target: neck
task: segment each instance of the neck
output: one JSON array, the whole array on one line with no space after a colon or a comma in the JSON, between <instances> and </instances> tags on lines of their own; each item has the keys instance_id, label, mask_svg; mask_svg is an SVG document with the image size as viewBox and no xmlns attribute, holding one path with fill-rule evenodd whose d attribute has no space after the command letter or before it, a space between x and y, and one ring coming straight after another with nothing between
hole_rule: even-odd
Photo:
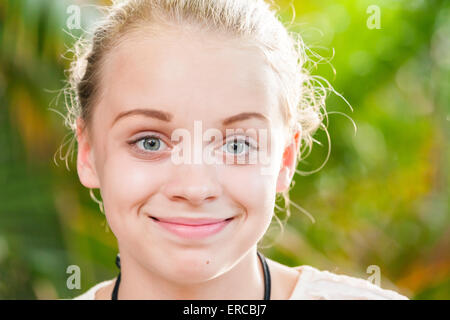
<instances>
[{"instance_id":1,"label":"neck","mask_svg":"<svg viewBox=\"0 0 450 320\"><path fill-rule=\"evenodd\" d=\"M252 247L240 261L229 270L214 278L202 282L190 283L178 283L156 272L146 269L125 251L121 251L121 278L119 290L118 299L173 300L208 300L212 299L221 300L241 300L246 299L255 300L259 300L263 299L264 291L264 277L262 265L257 255L256 247Z\"/></svg>"}]
</instances>

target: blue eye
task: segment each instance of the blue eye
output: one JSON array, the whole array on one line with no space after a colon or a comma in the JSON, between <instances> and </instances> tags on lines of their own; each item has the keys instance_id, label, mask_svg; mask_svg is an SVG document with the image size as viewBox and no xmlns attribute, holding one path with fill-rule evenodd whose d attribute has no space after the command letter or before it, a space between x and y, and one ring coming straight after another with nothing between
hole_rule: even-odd
<instances>
[{"instance_id":1,"label":"blue eye","mask_svg":"<svg viewBox=\"0 0 450 320\"><path fill-rule=\"evenodd\" d=\"M140 150L145 151L155 152L156 151L161 151L161 147L166 146L166 145L159 137L155 136L145 136L147 137L140 138L134 142Z\"/></svg>"},{"instance_id":2,"label":"blue eye","mask_svg":"<svg viewBox=\"0 0 450 320\"><path fill-rule=\"evenodd\" d=\"M236 138L230 141L229 141L224 145L224 149L225 151L235 155L245 154L248 153L249 149L253 148L253 146L247 141L243 139L238 139Z\"/></svg>"}]
</instances>

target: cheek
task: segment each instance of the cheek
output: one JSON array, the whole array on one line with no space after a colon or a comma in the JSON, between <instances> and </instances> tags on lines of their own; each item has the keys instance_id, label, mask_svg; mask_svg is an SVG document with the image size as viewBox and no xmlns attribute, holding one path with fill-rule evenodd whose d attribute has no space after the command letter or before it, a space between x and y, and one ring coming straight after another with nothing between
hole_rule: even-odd
<instances>
[{"instance_id":1,"label":"cheek","mask_svg":"<svg viewBox=\"0 0 450 320\"><path fill-rule=\"evenodd\" d=\"M239 202L245 204L249 207L260 207L271 202L275 188L276 178L272 175L267 175L261 174L260 170L256 167L225 167L219 170L219 179L230 194L239 199Z\"/></svg>"},{"instance_id":2,"label":"cheek","mask_svg":"<svg viewBox=\"0 0 450 320\"><path fill-rule=\"evenodd\" d=\"M232 198L234 202L238 203L245 208L246 213L245 222L245 227L248 231L253 230L246 234L253 237L258 236L262 236L269 224L272 218L275 200L276 180L276 175L261 174L259 166L248 166L246 167L224 167L218 170L219 179L225 192Z\"/></svg>"},{"instance_id":3,"label":"cheek","mask_svg":"<svg viewBox=\"0 0 450 320\"><path fill-rule=\"evenodd\" d=\"M107 218L113 232L119 237L118 232L123 229L127 229L127 225L136 222L141 205L147 201L151 196L157 193L167 176L167 172L160 165L157 170L147 162L142 161L138 161L129 157L121 157L119 156L114 158L110 157L104 162L102 179L101 184L101 191Z\"/></svg>"}]
</instances>

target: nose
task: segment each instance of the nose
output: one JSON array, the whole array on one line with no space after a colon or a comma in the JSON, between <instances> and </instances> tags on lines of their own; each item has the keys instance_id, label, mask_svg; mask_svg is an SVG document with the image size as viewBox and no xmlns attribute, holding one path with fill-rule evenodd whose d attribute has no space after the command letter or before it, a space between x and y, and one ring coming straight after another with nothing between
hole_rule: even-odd
<instances>
[{"instance_id":1,"label":"nose","mask_svg":"<svg viewBox=\"0 0 450 320\"><path fill-rule=\"evenodd\" d=\"M172 177L164 186L162 191L170 201L186 202L194 206L202 205L203 203L212 201L220 196L221 188L215 176L213 169L207 165L197 164L181 164L176 167Z\"/></svg>"}]
</instances>

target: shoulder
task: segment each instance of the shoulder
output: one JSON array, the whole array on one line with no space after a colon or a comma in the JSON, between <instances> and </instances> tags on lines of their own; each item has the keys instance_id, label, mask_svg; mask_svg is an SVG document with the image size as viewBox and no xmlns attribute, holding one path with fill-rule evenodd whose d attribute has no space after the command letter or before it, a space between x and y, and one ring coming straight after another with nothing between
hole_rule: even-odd
<instances>
[{"instance_id":1,"label":"shoulder","mask_svg":"<svg viewBox=\"0 0 450 320\"><path fill-rule=\"evenodd\" d=\"M98 291L102 288L103 288L111 284L115 279L116 278L113 279L104 281L99 283L95 285L89 289L84 293L72 299L75 300L95 300L95 296L97 292Z\"/></svg>"},{"instance_id":2,"label":"shoulder","mask_svg":"<svg viewBox=\"0 0 450 320\"><path fill-rule=\"evenodd\" d=\"M292 268L298 271L300 275L290 299L293 300L408 300L408 298L392 290L383 289L367 280L341 274L337 274L327 271L322 271L308 265L304 265Z\"/></svg>"}]
</instances>

